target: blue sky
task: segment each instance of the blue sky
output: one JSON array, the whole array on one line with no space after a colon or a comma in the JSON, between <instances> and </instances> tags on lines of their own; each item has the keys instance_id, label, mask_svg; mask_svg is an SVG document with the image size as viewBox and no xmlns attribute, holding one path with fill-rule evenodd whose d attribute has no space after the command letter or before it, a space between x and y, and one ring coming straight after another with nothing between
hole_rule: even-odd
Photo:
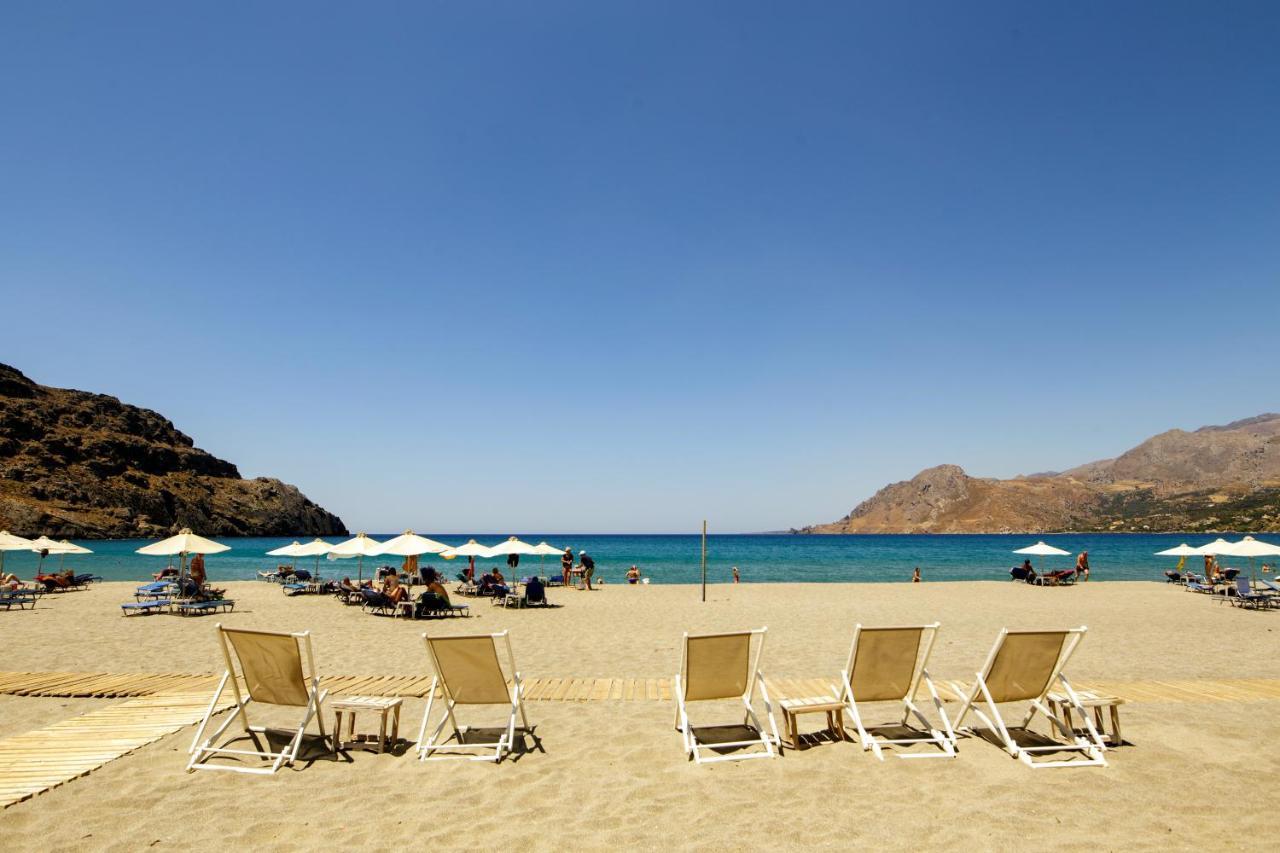
<instances>
[{"instance_id":1,"label":"blue sky","mask_svg":"<svg viewBox=\"0 0 1280 853\"><path fill-rule=\"evenodd\" d=\"M1280 5L1273 3L608 3L121 3L6 3L0 13L0 280L4 309L0 357L44 383L103 391L160 411L247 475L270 474L294 483L357 529L617 531L772 530L837 518L882 485L944 461L990 477L1066 467L1123 450L1150 434L1280 410L1275 350L1280 302Z\"/></svg>"}]
</instances>

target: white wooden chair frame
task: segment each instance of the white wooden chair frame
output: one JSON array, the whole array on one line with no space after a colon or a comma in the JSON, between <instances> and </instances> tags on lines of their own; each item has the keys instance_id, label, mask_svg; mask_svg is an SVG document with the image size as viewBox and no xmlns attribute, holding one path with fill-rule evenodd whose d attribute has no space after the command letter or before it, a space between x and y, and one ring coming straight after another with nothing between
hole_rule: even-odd
<instances>
[{"instance_id":1,"label":"white wooden chair frame","mask_svg":"<svg viewBox=\"0 0 1280 853\"><path fill-rule=\"evenodd\" d=\"M857 703L854 699L851 680L859 642L864 626L856 623L847 663L841 674L842 681L836 697L845 703L858 734L863 751L871 750L877 759L884 761L882 745L911 745L921 743L932 743L940 747L940 752L895 753L901 759L934 758L954 758L957 754L957 738L940 696L927 670L927 664L941 623L936 622L925 626L900 626L911 629L919 628L921 645L908 691L901 699L902 707L901 726L907 726L912 715L924 726L917 737L891 738L874 735L865 726ZM928 688L935 707L942 721L943 729L939 730L924 715L914 700L919 684L922 679ZM884 629L869 627L868 631Z\"/></svg>"},{"instance_id":2,"label":"white wooden chair frame","mask_svg":"<svg viewBox=\"0 0 1280 853\"><path fill-rule=\"evenodd\" d=\"M676 724L681 733L686 756L692 756L697 764L763 758L773 758L779 756L780 738L772 705L763 676L759 669L767 631L766 627L749 631L691 636L685 631L680 669L674 680L676 707ZM699 743L691 725L685 698L688 687L686 673L689 640L707 637L735 636L740 634L748 634L759 638L749 667L747 688L741 697L745 713L744 723L753 726L760 735L758 739L706 744ZM752 699L758 683L770 724L771 734L764 729L753 707ZM761 745L765 751L703 756L703 751L748 746Z\"/></svg>"},{"instance_id":3,"label":"white wooden chair frame","mask_svg":"<svg viewBox=\"0 0 1280 853\"><path fill-rule=\"evenodd\" d=\"M493 742L465 743L462 736L473 727L459 725L453 712L458 703L453 696L447 682L441 675L441 669L430 640L425 632L422 636L435 672L417 741L418 760L469 760L499 762L511 751L515 738L517 713L522 723L522 731L531 731L524 708L522 678L516 668L508 630L497 633L476 635L469 635L466 639L489 637L494 644L496 657L498 640L504 643L511 676L509 691L510 703L507 722L499 739ZM428 736L427 729L436 698L436 687L440 686L444 715ZM469 753L478 749L493 750L493 754L438 755L433 757L434 752L458 752ZM438 739L447 723L452 727L452 735L443 742ZM460 639L465 637L442 637L441 640ZM457 743L447 742L456 737Z\"/></svg>"},{"instance_id":4,"label":"white wooden chair frame","mask_svg":"<svg viewBox=\"0 0 1280 853\"><path fill-rule=\"evenodd\" d=\"M1034 768L1106 766L1105 752L1107 748L1081 701L1062 671L1086 633L1087 626L1053 631L1067 635L1051 673L1039 695L1029 700L1030 708L1018 727L1025 730L1037 713L1042 713L1068 742L1059 744L1025 747L1019 746L1012 737L987 684L987 679L1010 634L1046 633L1044 631L1012 631L1003 628L964 700L955 724L959 730L970 710L989 728L995 731L1011 756ZM1084 722L1087 737L1077 735L1044 701L1056 682L1061 685L1063 695L1068 699L1066 706L1076 711ZM1085 756L1085 760L1034 761L1033 756L1037 753L1078 751ZM979 707L979 699L986 706L990 716Z\"/></svg>"},{"instance_id":5,"label":"white wooden chair frame","mask_svg":"<svg viewBox=\"0 0 1280 853\"><path fill-rule=\"evenodd\" d=\"M251 736L256 733L265 735L267 727L250 725L247 708L253 700L251 696L242 696L234 668L231 649L225 632L220 623L215 626L219 638L226 668L189 749L190 759L186 768L188 772L199 770L218 770L260 775L273 775L284 764L292 765L296 758L307 726L315 716L322 738L327 737L323 726L322 705L329 691L321 691L315 666L309 631L286 634L275 632L234 629L238 632L293 637L305 650L307 699L304 716L286 747L279 752L234 749L213 746L233 723L239 720L243 731ZM229 683L235 699L234 713L206 740L203 735L212 717L217 711L219 700ZM205 760L219 755L260 757L272 761L270 767L245 767L229 764L207 764Z\"/></svg>"}]
</instances>

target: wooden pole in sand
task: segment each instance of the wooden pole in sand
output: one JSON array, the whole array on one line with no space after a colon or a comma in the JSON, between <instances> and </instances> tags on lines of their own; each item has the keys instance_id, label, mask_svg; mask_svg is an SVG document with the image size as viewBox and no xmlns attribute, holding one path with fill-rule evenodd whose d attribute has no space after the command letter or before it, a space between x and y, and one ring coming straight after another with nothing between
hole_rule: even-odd
<instances>
[{"instance_id":1,"label":"wooden pole in sand","mask_svg":"<svg viewBox=\"0 0 1280 853\"><path fill-rule=\"evenodd\" d=\"M704 519L702 529L701 573L701 599L704 603L706 599L706 565L707 549L706 545L707 523Z\"/></svg>"}]
</instances>

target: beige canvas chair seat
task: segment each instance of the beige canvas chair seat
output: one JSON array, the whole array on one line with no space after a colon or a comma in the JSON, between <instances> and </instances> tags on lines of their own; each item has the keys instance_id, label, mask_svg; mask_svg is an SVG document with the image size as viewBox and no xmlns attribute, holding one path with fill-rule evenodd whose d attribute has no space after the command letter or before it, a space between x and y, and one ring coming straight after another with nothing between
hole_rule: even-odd
<instances>
[{"instance_id":1,"label":"beige canvas chair seat","mask_svg":"<svg viewBox=\"0 0 1280 853\"><path fill-rule=\"evenodd\" d=\"M286 633L224 628L220 623L216 627L226 667L213 698L192 742L187 770L221 770L258 774L273 774L284 764L291 764L296 760L305 730L312 717L316 717L321 737L325 737L321 709L328 691L321 691L315 668L309 632ZM304 709L303 717L286 746L281 751L233 749L215 744L232 724L239 721L243 732L257 742L257 735L266 733L266 727L250 725L247 708L251 702ZM209 738L204 733L229 683L235 700L234 712ZM206 764L213 756L256 757L271 760L269 767L253 767L234 764ZM247 695L241 693L234 663L238 662ZM307 674L303 669L304 647Z\"/></svg>"},{"instance_id":2,"label":"beige canvas chair seat","mask_svg":"<svg viewBox=\"0 0 1280 853\"><path fill-rule=\"evenodd\" d=\"M435 671L426 709L418 737L417 753L421 760L437 760L448 755L433 757L433 753L468 753L457 757L497 762L510 752L515 741L517 713L523 725L521 731L532 731L525 714L521 676L516 669L508 631L499 633L467 636L433 638L422 635ZM482 741L470 736L481 731L475 727L459 726L454 713L458 707L468 705L499 705L508 708L507 721L496 741ZM443 714L439 722L428 736L427 730L435 702L437 686L440 690ZM504 644L511 678L504 674L499 658L498 641ZM452 734L443 741L439 738L447 724L452 727ZM469 754L478 749L483 751L481 755Z\"/></svg>"},{"instance_id":3,"label":"beige canvas chair seat","mask_svg":"<svg viewBox=\"0 0 1280 853\"><path fill-rule=\"evenodd\" d=\"M998 737L1009 754L1031 767L1070 767L1106 765L1105 755L1106 747L1063 671L1088 629L1082 626L1074 629L1012 631L1002 630L985 663L973 682L949 681L939 685L939 694L963 704L954 724L960 728L971 711ZM1065 741L1020 746L1000 713L998 705L1026 701L1030 707L1017 729L1025 732L1037 713L1043 714ZM1056 685L1066 701L1063 705L1077 711L1085 722L1085 735L1077 735L1046 703L1046 696ZM1034 761L1036 753L1078 752L1084 756L1080 760Z\"/></svg>"},{"instance_id":4,"label":"beige canvas chair seat","mask_svg":"<svg viewBox=\"0 0 1280 853\"><path fill-rule=\"evenodd\" d=\"M870 749L879 760L884 760L882 745L936 744L940 752L897 752L899 758L956 757L956 736L937 690L928 673L927 665L940 625L936 623L920 626L866 628L860 624L856 625L847 663L842 673L838 694L849 712L864 751ZM901 719L890 736L873 732L864 719L865 705L875 702L893 702L901 705ZM942 729L932 724L914 700L922 679L928 689L935 708L942 721ZM923 728L909 726L913 717Z\"/></svg>"},{"instance_id":5,"label":"beige canvas chair seat","mask_svg":"<svg viewBox=\"0 0 1280 853\"><path fill-rule=\"evenodd\" d=\"M694 636L685 633L680 672L675 676L676 724L682 735L685 751L697 763L775 757L780 740L767 687L759 670L767 627L750 631ZM756 734L749 739L729 740L700 736L689 720L688 705L692 701L741 700L745 711L744 725ZM770 732L765 731L753 707L753 696L758 683L770 725ZM763 752L740 752L750 746L763 746ZM751 654L752 637L758 637L754 659ZM705 755L707 751L735 750L726 754Z\"/></svg>"}]
</instances>

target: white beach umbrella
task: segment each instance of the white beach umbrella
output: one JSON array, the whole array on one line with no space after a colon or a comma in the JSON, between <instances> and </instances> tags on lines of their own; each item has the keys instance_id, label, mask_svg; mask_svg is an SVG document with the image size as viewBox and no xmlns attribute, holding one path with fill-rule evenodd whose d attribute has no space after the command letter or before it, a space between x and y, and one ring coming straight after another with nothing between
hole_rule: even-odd
<instances>
[{"instance_id":1,"label":"white beach umbrella","mask_svg":"<svg viewBox=\"0 0 1280 853\"><path fill-rule=\"evenodd\" d=\"M3 570L3 566L4 552L11 550L31 550L31 540L11 534L7 531L0 531L0 570Z\"/></svg>"},{"instance_id":2,"label":"white beach umbrella","mask_svg":"<svg viewBox=\"0 0 1280 853\"><path fill-rule=\"evenodd\" d=\"M565 549L550 545L547 542L543 541L532 547L533 549L530 553L540 556L540 566L544 565L545 556L551 555L554 556L559 556L563 554Z\"/></svg>"},{"instance_id":3,"label":"white beach umbrella","mask_svg":"<svg viewBox=\"0 0 1280 853\"><path fill-rule=\"evenodd\" d=\"M297 556L313 556L315 559L314 568L315 579L320 579L319 564L320 556L326 555L330 553L335 546L317 537L310 542L300 545L297 551Z\"/></svg>"},{"instance_id":4,"label":"white beach umbrella","mask_svg":"<svg viewBox=\"0 0 1280 853\"><path fill-rule=\"evenodd\" d=\"M57 550L51 550L50 553L57 553L59 556L59 569L62 569L65 558L67 554L76 555L93 553L90 549L75 544L65 539L57 543Z\"/></svg>"},{"instance_id":5,"label":"white beach umbrella","mask_svg":"<svg viewBox=\"0 0 1280 853\"><path fill-rule=\"evenodd\" d=\"M363 556L376 556L382 544L369 537L363 532L359 532L355 537L333 546L328 553L329 559L344 559L355 557L359 559L358 570L358 581L362 579Z\"/></svg>"},{"instance_id":6,"label":"white beach umbrella","mask_svg":"<svg viewBox=\"0 0 1280 853\"><path fill-rule=\"evenodd\" d=\"M1251 536L1246 536L1234 545L1230 555L1246 557L1250 560L1250 572L1256 582L1256 576L1254 572L1254 561L1255 557L1274 556L1280 556L1280 547L1257 540Z\"/></svg>"},{"instance_id":7,"label":"white beach umbrella","mask_svg":"<svg viewBox=\"0 0 1280 853\"><path fill-rule=\"evenodd\" d=\"M180 556L179 579L185 576L185 562L187 554L215 554L230 550L230 547L193 533L189 528L182 528L179 533L158 542L136 549L136 553L153 556Z\"/></svg>"},{"instance_id":8,"label":"white beach umbrella","mask_svg":"<svg viewBox=\"0 0 1280 853\"><path fill-rule=\"evenodd\" d=\"M40 554L37 575L42 573L43 560L47 554L66 553L62 550L63 546L60 542L53 540L46 536L42 536L29 542L29 550Z\"/></svg>"},{"instance_id":9,"label":"white beach umbrella","mask_svg":"<svg viewBox=\"0 0 1280 853\"><path fill-rule=\"evenodd\" d=\"M520 540L515 536L509 536L506 540L494 546L490 550L490 554L495 557L506 555L530 555L537 554L536 547Z\"/></svg>"},{"instance_id":10,"label":"white beach umbrella","mask_svg":"<svg viewBox=\"0 0 1280 853\"><path fill-rule=\"evenodd\" d=\"M381 555L386 554L400 556L416 556L424 554L437 554L451 549L449 545L416 534L411 530L406 530L403 534L383 543L378 552Z\"/></svg>"},{"instance_id":11,"label":"white beach umbrella","mask_svg":"<svg viewBox=\"0 0 1280 853\"><path fill-rule=\"evenodd\" d=\"M293 557L292 567L296 568L297 557L302 555L300 550L303 546L299 541L295 540L292 543L266 552L267 556L288 557Z\"/></svg>"},{"instance_id":12,"label":"white beach umbrella","mask_svg":"<svg viewBox=\"0 0 1280 853\"><path fill-rule=\"evenodd\" d=\"M1195 549L1195 554L1205 556L1230 555L1234 554L1234 545L1221 537L1212 542Z\"/></svg>"},{"instance_id":13,"label":"white beach umbrella","mask_svg":"<svg viewBox=\"0 0 1280 853\"><path fill-rule=\"evenodd\" d=\"M449 559L459 556L465 556L469 558L469 568L474 575L475 557L488 558L493 556L489 548L478 543L473 538L465 544L440 552L442 557Z\"/></svg>"},{"instance_id":14,"label":"white beach umbrella","mask_svg":"<svg viewBox=\"0 0 1280 853\"><path fill-rule=\"evenodd\" d=\"M1012 551L1016 554L1048 556L1058 556L1069 555L1071 552L1049 545L1043 541L1039 541L1034 545Z\"/></svg>"},{"instance_id":15,"label":"white beach umbrella","mask_svg":"<svg viewBox=\"0 0 1280 853\"><path fill-rule=\"evenodd\" d=\"M1154 554L1158 556L1178 556L1182 557L1199 555L1203 553L1198 549L1183 543L1175 547L1163 550Z\"/></svg>"}]
</instances>

